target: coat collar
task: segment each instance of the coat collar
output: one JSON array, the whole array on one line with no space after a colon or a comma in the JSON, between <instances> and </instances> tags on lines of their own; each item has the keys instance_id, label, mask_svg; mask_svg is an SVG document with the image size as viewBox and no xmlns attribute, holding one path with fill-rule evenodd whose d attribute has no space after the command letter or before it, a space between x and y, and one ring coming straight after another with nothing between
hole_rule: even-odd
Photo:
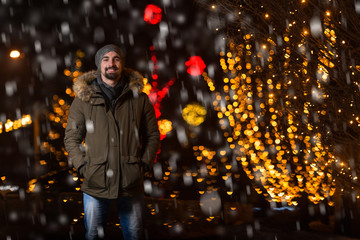
<instances>
[{"instance_id":1,"label":"coat collar","mask_svg":"<svg viewBox=\"0 0 360 240\"><path fill-rule=\"evenodd\" d=\"M85 102L89 102L91 97L92 97L96 94L97 90L96 84L92 84L94 80L96 80L97 77L100 71L94 70L85 73L79 76L73 85L73 89L75 93L78 98ZM128 79L129 83L129 87L132 91L135 96L140 94L142 91L144 86L143 81L143 76L138 72L132 69L128 68L124 68L123 73L126 79Z\"/></svg>"}]
</instances>

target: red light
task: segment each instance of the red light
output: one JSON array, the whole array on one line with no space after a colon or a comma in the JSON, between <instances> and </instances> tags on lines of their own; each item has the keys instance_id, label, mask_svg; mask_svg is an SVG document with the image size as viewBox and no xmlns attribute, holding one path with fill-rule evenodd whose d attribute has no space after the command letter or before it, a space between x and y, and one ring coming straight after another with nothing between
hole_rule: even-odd
<instances>
[{"instance_id":1,"label":"red light","mask_svg":"<svg viewBox=\"0 0 360 240\"><path fill-rule=\"evenodd\" d=\"M150 4L146 6L144 13L144 21L150 24L156 24L160 22L162 17L162 10L158 6L151 4Z\"/></svg>"},{"instance_id":2,"label":"red light","mask_svg":"<svg viewBox=\"0 0 360 240\"><path fill-rule=\"evenodd\" d=\"M187 71L190 75L194 76L198 76L202 74L206 66L204 62L200 56L193 56L189 58L189 59L185 64L187 67Z\"/></svg>"}]
</instances>

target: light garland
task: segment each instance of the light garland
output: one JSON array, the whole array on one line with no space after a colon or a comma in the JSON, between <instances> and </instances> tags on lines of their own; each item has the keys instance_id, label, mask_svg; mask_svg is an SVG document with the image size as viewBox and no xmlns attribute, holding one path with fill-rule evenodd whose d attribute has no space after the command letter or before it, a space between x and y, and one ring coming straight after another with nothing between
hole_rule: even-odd
<instances>
[{"instance_id":1,"label":"light garland","mask_svg":"<svg viewBox=\"0 0 360 240\"><path fill-rule=\"evenodd\" d=\"M12 121L14 120L6 119L8 120L4 123L0 122L0 134L4 132L9 132L20 129L20 128L25 127L33 123L30 115L28 114L29 115L24 115L19 119Z\"/></svg>"},{"instance_id":2,"label":"light garland","mask_svg":"<svg viewBox=\"0 0 360 240\"><path fill-rule=\"evenodd\" d=\"M236 159L241 165L248 176L255 183L254 187L257 192L266 196L269 200L297 205L293 199L301 196L301 192L306 191L311 201L317 203L332 195L335 189L334 184L329 167L334 160L334 156L322 145L320 132L312 137L307 135L304 137L305 132L297 133L300 124L293 114L285 114L280 105L280 101L277 97L277 91L282 91L282 86L276 83L276 79L268 78L265 83L259 78L255 78L256 89L252 83L255 72L246 60L241 61L239 57L245 52L249 52L251 43L242 46L236 46L230 43L230 53L222 53L220 63L225 73L231 71L230 77L223 78L223 94L217 91L215 95L214 108L218 113L220 123L230 147L237 156ZM202 74L210 89L214 91L214 84L206 74ZM288 96L287 107L291 107L291 101L297 98ZM304 105L304 113L309 114L308 106L311 104L307 102ZM305 165L298 161L302 154L305 160ZM306 127L309 131L313 130L314 126L309 123ZM245 65L244 72L235 69L244 69L240 65ZM256 71L261 71L260 66L255 66ZM265 87L269 90L266 95L263 89ZM255 93L259 101L254 101ZM285 119L288 126L282 124ZM245 39L252 39L245 35ZM287 87L291 86L290 80ZM300 149L301 145L305 149Z\"/></svg>"},{"instance_id":3,"label":"light garland","mask_svg":"<svg viewBox=\"0 0 360 240\"><path fill-rule=\"evenodd\" d=\"M252 181L255 190L266 197L269 201L286 202L290 205L297 205L300 197L307 196L310 201L316 204L326 200L331 207L334 203L330 200L335 191L337 176L348 177L352 181L357 180L356 171L346 159L336 157L332 130L334 126L346 129L348 127L355 131L360 125L358 112L353 98L349 97L335 102L333 94L338 94L331 87L331 81L337 81L336 76L339 66L344 72L349 71L346 80L348 85L360 86L355 76L360 70L359 65L346 66L340 51L348 41L339 38L334 18L334 11L328 9L319 19L320 25L311 26L311 32L306 20L299 9L287 13L291 16L287 21L287 27L277 32L277 25L270 26L266 42L255 36L250 28L243 27L234 33L236 43L230 40L228 44L228 52L220 52L220 64L225 76L219 89L216 84L206 73L202 75L211 92L214 92L213 105L219 119L220 126L223 131L229 147L235 155L237 161ZM273 22L282 17L277 12L274 16L265 11L263 16L265 21ZM252 6L240 6L241 12L249 11L258 4L247 3ZM231 5L228 0L220 3L226 10ZM301 7L307 7L306 1L301 1ZM320 30L316 39L311 35ZM314 49L314 43L322 43ZM261 32L262 37L267 32ZM345 118L346 122L340 122Z\"/></svg>"}]
</instances>

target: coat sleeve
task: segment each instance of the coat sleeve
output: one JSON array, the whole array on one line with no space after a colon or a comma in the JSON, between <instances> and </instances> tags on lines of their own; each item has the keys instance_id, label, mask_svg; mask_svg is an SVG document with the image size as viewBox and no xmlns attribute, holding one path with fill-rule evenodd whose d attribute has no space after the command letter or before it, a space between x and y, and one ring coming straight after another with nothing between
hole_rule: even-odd
<instances>
[{"instance_id":1,"label":"coat sleeve","mask_svg":"<svg viewBox=\"0 0 360 240\"><path fill-rule=\"evenodd\" d=\"M84 139L86 132L85 119L82 107L81 99L75 98L70 108L68 118L67 125L65 131L64 144L65 142L65 148L69 155L71 161L72 161L73 165L78 171L82 166L86 164L85 160L85 151L82 143Z\"/></svg>"},{"instance_id":2,"label":"coat sleeve","mask_svg":"<svg viewBox=\"0 0 360 240\"><path fill-rule=\"evenodd\" d=\"M154 108L149 99L147 95L144 94L146 97L144 105L144 109L142 118L141 129L142 145L141 158L142 162L146 164L147 166L151 168L153 164L160 145L160 135L156 118Z\"/></svg>"}]
</instances>

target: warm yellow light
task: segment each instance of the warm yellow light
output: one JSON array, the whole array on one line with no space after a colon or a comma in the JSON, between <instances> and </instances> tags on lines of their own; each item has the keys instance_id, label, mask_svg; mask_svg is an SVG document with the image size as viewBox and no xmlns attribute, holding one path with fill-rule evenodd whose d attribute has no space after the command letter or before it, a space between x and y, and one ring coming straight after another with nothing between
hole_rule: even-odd
<instances>
[{"instance_id":1,"label":"warm yellow light","mask_svg":"<svg viewBox=\"0 0 360 240\"><path fill-rule=\"evenodd\" d=\"M279 90L286 91L296 84L295 79L289 78L282 84L272 75L265 79L258 78L254 75L255 71L261 71L262 67L250 60L249 56L255 55L260 58L264 56L253 52L254 46L248 41L252 36L248 34L243 37L244 42L238 45L234 43L229 43L229 51L221 53L220 65L225 74L220 87L224 90L214 93L213 105L220 123L224 138L229 143L229 151L234 152L236 160L250 179L254 180L253 184L257 192L264 195L269 201L280 202L286 202L290 205L297 205L296 199L305 191L309 196L310 201L316 204L334 194L334 184L331 172L328 167L331 163L332 154L321 141L321 134L317 133L318 129L317 125L305 123L294 115L284 115L284 109L293 107L293 100L300 101L302 96L287 94L284 102L284 106L279 104ZM219 173L213 163L201 153L199 148L194 149L194 155L206 168L197 172L201 176L200 181L205 182L212 188L211 177ZM221 162L228 173L235 174L236 169L231 161L227 156L226 150L219 150L216 156L221 158ZM303 102L304 109L295 110L294 114L303 113L309 118L311 106L311 102ZM286 68L290 67L288 61L292 54L293 48L286 47L283 52ZM336 56L324 54L320 57L329 58L327 62L323 59L322 66L332 67L332 60ZM301 63L298 71L306 75L308 71L308 60ZM208 83L209 89L216 85L208 76L203 74L204 80ZM291 42L292 35L288 32L282 35L285 42ZM328 38L335 37L335 32L330 29L325 33ZM259 45L263 49L268 49L272 42L268 40L266 44ZM309 30L304 28L302 32L303 40L309 34ZM310 76L304 76L303 84L310 84ZM324 67L319 74L323 77L327 73ZM304 41L295 45L301 49L304 45ZM325 115L326 111L321 109L316 113ZM227 181L231 175L225 175L221 178ZM256 103L252 98L256 95L260 98ZM355 120L356 116L353 116L352 124L359 124ZM273 50L269 49L269 55L276 55ZM288 165L294 164L294 168L289 171ZM306 136L309 131L313 133L312 137ZM226 193L232 195L232 188ZM291 71L284 71L286 76ZM314 138L315 145L311 144ZM236 65L241 62L241 67ZM300 161L304 166L299 166ZM323 98L327 97L324 92ZM293 21L291 25L297 24ZM288 124L284 126L284 122Z\"/></svg>"},{"instance_id":2,"label":"warm yellow light","mask_svg":"<svg viewBox=\"0 0 360 240\"><path fill-rule=\"evenodd\" d=\"M23 117L19 119L12 121L9 119L8 118L4 125L5 128L5 132L8 132L19 129L20 128L28 125L32 123L31 116L29 115L23 115ZM0 123L0 133L4 132L3 131L3 125L4 124Z\"/></svg>"},{"instance_id":3,"label":"warm yellow light","mask_svg":"<svg viewBox=\"0 0 360 240\"><path fill-rule=\"evenodd\" d=\"M67 88L66 90L66 94L70 95L72 92L71 88Z\"/></svg>"},{"instance_id":4,"label":"warm yellow light","mask_svg":"<svg viewBox=\"0 0 360 240\"><path fill-rule=\"evenodd\" d=\"M149 83L147 78L143 78L143 85L144 83L143 92L146 93L148 95L150 94L152 87L153 86Z\"/></svg>"},{"instance_id":5,"label":"warm yellow light","mask_svg":"<svg viewBox=\"0 0 360 240\"><path fill-rule=\"evenodd\" d=\"M20 53L18 50L12 50L10 53L10 57L13 58L19 58L21 54Z\"/></svg>"},{"instance_id":6,"label":"warm yellow light","mask_svg":"<svg viewBox=\"0 0 360 240\"><path fill-rule=\"evenodd\" d=\"M47 162L44 160L40 160L40 165L47 165Z\"/></svg>"},{"instance_id":7,"label":"warm yellow light","mask_svg":"<svg viewBox=\"0 0 360 240\"><path fill-rule=\"evenodd\" d=\"M194 104L189 104L183 109L182 116L183 118L189 125L194 126L198 126L204 122L206 117L207 112L205 108L201 105L197 103L192 103Z\"/></svg>"},{"instance_id":8,"label":"warm yellow light","mask_svg":"<svg viewBox=\"0 0 360 240\"><path fill-rule=\"evenodd\" d=\"M165 135L170 132L173 128L172 127L172 122L166 119L161 119L163 120L159 120L158 123L159 130L161 135Z\"/></svg>"},{"instance_id":9,"label":"warm yellow light","mask_svg":"<svg viewBox=\"0 0 360 240\"><path fill-rule=\"evenodd\" d=\"M69 77L70 75L71 77L71 71L70 71L67 69L64 70L64 75Z\"/></svg>"}]
</instances>

